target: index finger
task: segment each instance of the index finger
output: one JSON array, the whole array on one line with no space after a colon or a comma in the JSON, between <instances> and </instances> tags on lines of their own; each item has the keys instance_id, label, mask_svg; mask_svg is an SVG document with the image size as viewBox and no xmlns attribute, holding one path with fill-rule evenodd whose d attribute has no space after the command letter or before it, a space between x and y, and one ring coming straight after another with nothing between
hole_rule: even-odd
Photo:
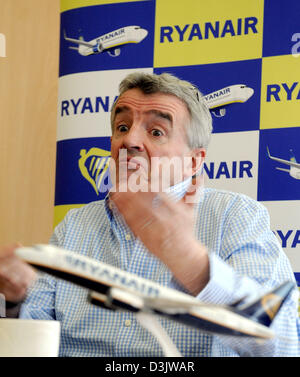
<instances>
[{"instance_id":1,"label":"index finger","mask_svg":"<svg viewBox=\"0 0 300 377\"><path fill-rule=\"evenodd\" d=\"M0 258L3 258L8 257L14 255L14 250L22 246L22 244L18 242L13 243L8 245L5 245L0 247Z\"/></svg>"},{"instance_id":2,"label":"index finger","mask_svg":"<svg viewBox=\"0 0 300 377\"><path fill-rule=\"evenodd\" d=\"M187 190L187 192L183 199L182 199L184 203L190 204L194 204L198 202L203 194L204 182L204 174L200 174L193 177L190 185Z\"/></svg>"}]
</instances>

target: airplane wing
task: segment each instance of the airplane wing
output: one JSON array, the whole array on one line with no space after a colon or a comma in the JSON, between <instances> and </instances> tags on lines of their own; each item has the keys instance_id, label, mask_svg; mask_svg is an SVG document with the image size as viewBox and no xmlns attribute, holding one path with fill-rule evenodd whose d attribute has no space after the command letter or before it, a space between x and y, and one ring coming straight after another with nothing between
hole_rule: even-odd
<instances>
[{"instance_id":1,"label":"airplane wing","mask_svg":"<svg viewBox=\"0 0 300 377\"><path fill-rule=\"evenodd\" d=\"M269 326L289 293L294 287L294 283L290 282L286 283L247 306L241 308L239 303L229 306L220 306L202 302L191 296L173 289L161 286L159 284L77 253L48 245L36 245L36 246L19 248L15 251L16 255L39 270L49 273L57 277L79 285L93 291L89 295L90 303L112 310L127 310L135 312L143 312L161 315L190 326L196 327L205 332L237 336L249 336L264 339L275 337Z\"/></svg>"},{"instance_id":2,"label":"airplane wing","mask_svg":"<svg viewBox=\"0 0 300 377\"><path fill-rule=\"evenodd\" d=\"M96 45L89 42L83 40L71 38L67 37L67 36L64 30L64 39L70 42L75 43L81 45L83 45L87 47L93 48Z\"/></svg>"},{"instance_id":3,"label":"airplane wing","mask_svg":"<svg viewBox=\"0 0 300 377\"><path fill-rule=\"evenodd\" d=\"M267 150L269 158L276 161L290 166L295 167L300 169L300 163L297 163L292 161L286 160L271 156L270 152L268 147L267 146ZM281 170L283 169L278 169Z\"/></svg>"},{"instance_id":4,"label":"airplane wing","mask_svg":"<svg viewBox=\"0 0 300 377\"><path fill-rule=\"evenodd\" d=\"M279 168L281 167L276 167L276 169L282 171L290 173L290 170L289 169Z\"/></svg>"}]
</instances>

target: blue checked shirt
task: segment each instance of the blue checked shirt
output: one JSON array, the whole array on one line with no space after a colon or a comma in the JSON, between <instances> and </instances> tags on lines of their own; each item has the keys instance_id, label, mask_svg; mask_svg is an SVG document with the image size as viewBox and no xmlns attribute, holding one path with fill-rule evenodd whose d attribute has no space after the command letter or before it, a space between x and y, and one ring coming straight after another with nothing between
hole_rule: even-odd
<instances>
[{"instance_id":1,"label":"blue checked shirt","mask_svg":"<svg viewBox=\"0 0 300 377\"><path fill-rule=\"evenodd\" d=\"M289 263L276 238L270 230L268 213L262 205L243 195L210 189L204 189L202 197L195 207L195 235L206 246L210 254L210 281L197 297L202 300L218 304L229 304L244 297L250 300L286 280L295 280ZM31 290L21 310L20 318L43 319L54 319L60 321L62 330L61 335L60 356L135 356L163 356L159 343L148 331L141 327L132 312L114 312L91 305L87 299L87 290L65 281L43 274ZM112 207L108 199L94 202L81 208L69 211L64 220L56 227L50 243L96 259L167 286L184 291L164 264L150 253L132 233L116 209ZM298 291L295 284L295 290L286 302L273 322L272 327L278 336L275 340L259 343L252 339L245 339L205 334L198 330L161 317L160 321L182 354L191 357L220 356L299 356L299 326L297 309L298 299ZM170 196L177 200L184 196L189 181L181 183L170 190Z\"/></svg>"}]
</instances>

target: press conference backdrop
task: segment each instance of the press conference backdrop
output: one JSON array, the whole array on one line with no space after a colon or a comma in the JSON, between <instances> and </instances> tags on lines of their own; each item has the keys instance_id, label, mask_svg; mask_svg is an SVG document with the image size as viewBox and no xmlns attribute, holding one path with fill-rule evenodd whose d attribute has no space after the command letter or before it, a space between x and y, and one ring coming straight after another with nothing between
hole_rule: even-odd
<instances>
[{"instance_id":1,"label":"press conference backdrop","mask_svg":"<svg viewBox=\"0 0 300 377\"><path fill-rule=\"evenodd\" d=\"M61 0L61 21L56 180L55 199L55 223L59 222L70 208L78 207L95 200L103 199L108 185L108 167L110 151L110 110L116 98L120 80L128 74L137 70L152 73L168 72L190 81L199 87L211 109L214 131L205 166L206 186L244 193L264 204L270 212L272 229L290 260L297 280L300 286L300 106L300 24L300 0L275 1L271 0L215 0L210 2L190 0L157 0L141 1ZM272 156L288 162L277 161Z\"/></svg>"}]
</instances>

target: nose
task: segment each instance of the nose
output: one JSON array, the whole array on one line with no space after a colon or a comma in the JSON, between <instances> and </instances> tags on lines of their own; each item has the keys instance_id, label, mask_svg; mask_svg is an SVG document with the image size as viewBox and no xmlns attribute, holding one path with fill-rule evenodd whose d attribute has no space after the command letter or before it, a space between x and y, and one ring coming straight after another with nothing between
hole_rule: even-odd
<instances>
[{"instance_id":1,"label":"nose","mask_svg":"<svg viewBox=\"0 0 300 377\"><path fill-rule=\"evenodd\" d=\"M141 41L148 35L148 31L145 29L140 29L139 31L140 41Z\"/></svg>"},{"instance_id":2,"label":"nose","mask_svg":"<svg viewBox=\"0 0 300 377\"><path fill-rule=\"evenodd\" d=\"M126 134L123 139L123 146L129 151L136 152L136 151L140 152L144 151L144 141L143 130L139 124L133 124Z\"/></svg>"}]
</instances>

